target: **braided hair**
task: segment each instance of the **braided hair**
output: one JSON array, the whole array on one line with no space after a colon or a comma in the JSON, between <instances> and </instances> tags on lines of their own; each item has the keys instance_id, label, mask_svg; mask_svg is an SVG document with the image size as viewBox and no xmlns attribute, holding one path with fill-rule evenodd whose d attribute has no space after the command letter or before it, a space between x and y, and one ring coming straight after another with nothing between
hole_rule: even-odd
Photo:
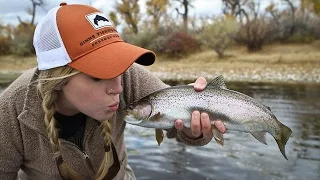
<instances>
[{"instance_id":1,"label":"braided hair","mask_svg":"<svg viewBox=\"0 0 320 180\"><path fill-rule=\"evenodd\" d=\"M58 93L61 89L68 81L68 79L81 72L68 66L63 66L56 68L47 70L43 70L39 72L38 76L37 89L42 99L42 107L44 111L44 121L46 126L46 130L54 156L59 172L63 179L68 179L77 180L81 178L77 173L64 162L62 155L60 151L61 145L54 115L56 107L54 102L58 99ZM94 178L97 180L99 180L104 178L108 172L112 156L112 151L113 150L109 149L105 151L105 155L98 171ZM110 147L111 141L111 123L107 120L102 123L102 134L104 138L105 147Z\"/></svg>"}]
</instances>

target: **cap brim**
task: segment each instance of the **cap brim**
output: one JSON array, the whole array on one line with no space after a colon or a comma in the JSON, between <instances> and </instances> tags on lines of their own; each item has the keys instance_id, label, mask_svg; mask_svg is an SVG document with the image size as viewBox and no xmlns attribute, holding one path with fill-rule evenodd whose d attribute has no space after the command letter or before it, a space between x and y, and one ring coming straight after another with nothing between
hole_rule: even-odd
<instances>
[{"instance_id":1,"label":"cap brim","mask_svg":"<svg viewBox=\"0 0 320 180\"><path fill-rule=\"evenodd\" d=\"M125 71L135 62L142 65L150 65L154 63L155 59L155 55L152 51L136 46L123 42L114 42L116 43L109 44L102 47L79 58L75 60L68 64L70 66L82 72L94 77L102 79L109 79L117 77Z\"/></svg>"}]
</instances>

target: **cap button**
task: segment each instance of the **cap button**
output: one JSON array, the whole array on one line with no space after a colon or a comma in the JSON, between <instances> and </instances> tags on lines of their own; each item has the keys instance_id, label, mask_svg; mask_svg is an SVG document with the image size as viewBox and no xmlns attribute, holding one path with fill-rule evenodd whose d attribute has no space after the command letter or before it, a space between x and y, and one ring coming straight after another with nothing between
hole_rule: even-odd
<instances>
[{"instance_id":1,"label":"cap button","mask_svg":"<svg viewBox=\"0 0 320 180\"><path fill-rule=\"evenodd\" d=\"M61 6L67 5L67 3L65 2L61 2L60 5Z\"/></svg>"}]
</instances>

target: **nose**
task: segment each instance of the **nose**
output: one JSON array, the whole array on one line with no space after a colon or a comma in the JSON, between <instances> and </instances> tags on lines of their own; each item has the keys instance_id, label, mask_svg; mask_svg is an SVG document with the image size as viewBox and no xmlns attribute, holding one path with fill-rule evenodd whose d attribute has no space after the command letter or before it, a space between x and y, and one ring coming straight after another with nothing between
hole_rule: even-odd
<instances>
[{"instance_id":1,"label":"nose","mask_svg":"<svg viewBox=\"0 0 320 180\"><path fill-rule=\"evenodd\" d=\"M107 93L110 94L120 94L122 91L123 90L121 82L121 76L118 76L118 77L111 79L106 80L108 81L107 84Z\"/></svg>"}]
</instances>

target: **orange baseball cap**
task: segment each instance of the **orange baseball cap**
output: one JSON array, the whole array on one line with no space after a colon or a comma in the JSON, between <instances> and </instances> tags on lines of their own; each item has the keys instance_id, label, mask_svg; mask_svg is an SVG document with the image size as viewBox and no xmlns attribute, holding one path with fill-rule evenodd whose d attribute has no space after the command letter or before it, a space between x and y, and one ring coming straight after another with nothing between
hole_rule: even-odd
<instances>
[{"instance_id":1,"label":"orange baseball cap","mask_svg":"<svg viewBox=\"0 0 320 180\"><path fill-rule=\"evenodd\" d=\"M154 63L155 59L155 55L152 51L136 46L124 42L117 31L113 26L109 19L101 12L97 9L90 6L77 4L68 5L62 2L59 7L51 9L48 13L37 25L34 35L34 46L36 51L38 66L39 70L51 69L57 67L68 65L80 71L96 78L107 79L113 78L118 76L126 70L135 62L142 65L150 65Z\"/></svg>"}]
</instances>

